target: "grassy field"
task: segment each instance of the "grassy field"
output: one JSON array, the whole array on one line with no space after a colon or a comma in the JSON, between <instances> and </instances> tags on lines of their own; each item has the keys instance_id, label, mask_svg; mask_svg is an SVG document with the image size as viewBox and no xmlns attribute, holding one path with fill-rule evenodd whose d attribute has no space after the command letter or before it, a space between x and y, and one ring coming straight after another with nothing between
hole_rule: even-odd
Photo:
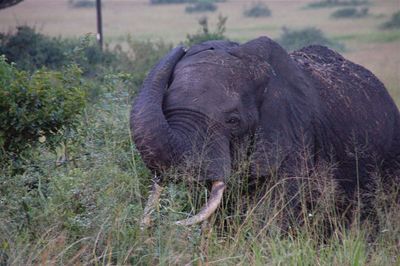
<instances>
[{"instance_id":1,"label":"grassy field","mask_svg":"<svg viewBox=\"0 0 400 266\"><path fill-rule=\"evenodd\" d=\"M82 118L82 123L74 138L54 152L43 146L33 151L22 172L15 174L7 167L0 168L0 203L0 264L21 265L219 265L400 265L400 213L397 205L393 203L400 188L393 188L393 193L379 194L375 207L380 227L358 223L357 216L352 225L343 225L339 216L333 212L332 186L324 183L320 188L317 209L304 218L305 224L299 225L283 235L280 229L278 216L282 210L282 202L274 200L270 190L255 201L242 186L231 181L230 188L218 213L211 221L212 230L205 231L199 225L187 228L175 226L172 222L186 217L199 209L207 196L207 189L201 186L189 187L184 184L169 184L164 191L159 209L153 214L154 224L149 230L140 231L139 222L150 185L150 174L143 164L129 137L128 121L130 102L125 82L117 79L99 85L106 93L88 105ZM400 106L400 30L382 30L378 27L400 8L398 0L374 0L368 6L371 15L364 18L335 20L329 17L336 8L310 9L304 8L310 1L264 1L272 11L272 16L265 18L245 18L241 13L251 2L230 0L218 4L218 12L209 15L211 27L215 25L219 12L228 17L226 36L241 42L263 35L277 38L281 35L283 26L296 29L312 26L319 28L329 37L346 45L344 56L372 70L387 86L396 101ZM104 32L108 43L113 45L125 40L128 33L135 39L160 39L177 44L199 29L197 21L201 16L184 13L185 5L150 6L147 0L104 0ZM54 36L73 37L95 32L95 9L72 9L66 0L26 0L19 5L0 11L0 32L12 31L18 24L34 26L43 33ZM326 239L322 220L335 225L330 238ZM61 166L54 163L68 150L69 161ZM310 180L320 180L320 176L329 176L329 168L317 176L309 176Z\"/></svg>"}]
</instances>

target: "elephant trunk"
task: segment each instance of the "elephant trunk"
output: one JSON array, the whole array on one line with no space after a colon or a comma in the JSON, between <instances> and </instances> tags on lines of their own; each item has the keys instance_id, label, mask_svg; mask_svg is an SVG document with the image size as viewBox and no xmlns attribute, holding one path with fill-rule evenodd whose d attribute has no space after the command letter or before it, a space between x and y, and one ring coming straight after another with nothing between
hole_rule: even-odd
<instances>
[{"instance_id":1,"label":"elephant trunk","mask_svg":"<svg viewBox=\"0 0 400 266\"><path fill-rule=\"evenodd\" d=\"M170 127L165 117L162 109L163 95L170 79L174 68L177 63L185 54L183 47L177 47L164 57L151 71L145 80L138 96L131 111L130 121L131 129L137 149L139 150L147 166L154 171L158 171L171 165L173 159L179 158L182 154L185 146L183 142Z\"/></svg>"}]
</instances>

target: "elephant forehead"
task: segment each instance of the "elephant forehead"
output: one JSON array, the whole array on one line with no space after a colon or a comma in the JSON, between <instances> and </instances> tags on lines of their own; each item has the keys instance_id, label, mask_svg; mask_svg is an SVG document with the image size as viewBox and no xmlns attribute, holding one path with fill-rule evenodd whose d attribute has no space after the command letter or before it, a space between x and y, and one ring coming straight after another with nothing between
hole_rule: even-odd
<instances>
[{"instance_id":1,"label":"elephant forehead","mask_svg":"<svg viewBox=\"0 0 400 266\"><path fill-rule=\"evenodd\" d=\"M186 100L190 99L190 101L198 104L213 103L218 105L223 101L227 101L228 97L230 103L235 103L240 101L240 89L248 80L248 72L243 63L240 59L228 55L210 51L202 53L186 59L179 62L174 71L173 80L168 92L168 98L178 101Z\"/></svg>"},{"instance_id":2,"label":"elephant forehead","mask_svg":"<svg viewBox=\"0 0 400 266\"><path fill-rule=\"evenodd\" d=\"M217 98L221 97L225 98L228 97L233 98L240 98L239 92L240 90L238 84L232 80L218 80L211 77L191 76L182 77L175 79L167 91L167 95L187 95L196 98L208 97L212 95L213 98Z\"/></svg>"},{"instance_id":3,"label":"elephant forehead","mask_svg":"<svg viewBox=\"0 0 400 266\"><path fill-rule=\"evenodd\" d=\"M248 78L249 74L248 69L243 68L239 65L223 64L219 64L207 62L198 62L192 64L177 68L174 73L174 79L177 79L181 82L189 81L194 82L207 81L211 82L226 83L239 82L244 79Z\"/></svg>"},{"instance_id":4,"label":"elephant forehead","mask_svg":"<svg viewBox=\"0 0 400 266\"><path fill-rule=\"evenodd\" d=\"M218 94L225 96L235 97L239 97L240 88L246 81L246 79L241 71L236 68L229 68L218 66L217 67L207 64L206 66L198 65L194 65L183 68L177 73L175 73L174 79L170 89L173 90L176 86L180 90L192 92L198 96L211 92L216 96Z\"/></svg>"},{"instance_id":5,"label":"elephant forehead","mask_svg":"<svg viewBox=\"0 0 400 266\"><path fill-rule=\"evenodd\" d=\"M183 69L175 76L171 85L167 90L166 99L167 99L166 103L173 105L186 106L184 105L203 106L207 106L208 109L213 109L224 108L227 106L221 106L229 103L235 105L237 105L240 101L240 82L230 77L221 77L225 75L214 71L208 71L202 72L198 71L194 71L188 67Z\"/></svg>"},{"instance_id":6,"label":"elephant forehead","mask_svg":"<svg viewBox=\"0 0 400 266\"><path fill-rule=\"evenodd\" d=\"M222 50L209 50L184 58L177 64L176 69L180 69L188 67L198 67L201 69L216 69L225 68L240 69L240 68L244 69L245 65L243 61L239 58L232 55Z\"/></svg>"}]
</instances>

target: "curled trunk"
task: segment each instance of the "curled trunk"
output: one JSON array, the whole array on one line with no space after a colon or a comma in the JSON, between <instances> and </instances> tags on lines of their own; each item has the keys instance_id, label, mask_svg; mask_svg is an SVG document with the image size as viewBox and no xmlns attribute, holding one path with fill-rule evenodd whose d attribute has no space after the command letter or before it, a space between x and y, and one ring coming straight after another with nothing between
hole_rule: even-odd
<instances>
[{"instance_id":1,"label":"curled trunk","mask_svg":"<svg viewBox=\"0 0 400 266\"><path fill-rule=\"evenodd\" d=\"M184 151L185 146L170 126L165 118L162 108L163 95L166 89L176 63L184 56L185 52L183 47L177 47L164 57L151 71L144 82L141 90L133 106L130 119L131 129L136 146L140 152L147 166L152 170L159 170L171 165L172 160L178 158Z\"/></svg>"}]
</instances>

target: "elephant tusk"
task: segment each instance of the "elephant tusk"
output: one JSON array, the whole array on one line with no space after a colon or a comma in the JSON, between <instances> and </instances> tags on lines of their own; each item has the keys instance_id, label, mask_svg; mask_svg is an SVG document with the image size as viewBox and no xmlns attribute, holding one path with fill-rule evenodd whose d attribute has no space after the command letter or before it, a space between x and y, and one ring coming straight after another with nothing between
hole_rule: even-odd
<instances>
[{"instance_id":1,"label":"elephant tusk","mask_svg":"<svg viewBox=\"0 0 400 266\"><path fill-rule=\"evenodd\" d=\"M143 216L140 225L140 227L142 230L149 226L150 226L151 222L151 217L150 219L151 214L154 210L154 209L158 202L163 188L156 183L158 182L154 182L152 188L152 190L150 194L144 210Z\"/></svg>"},{"instance_id":2,"label":"elephant tusk","mask_svg":"<svg viewBox=\"0 0 400 266\"><path fill-rule=\"evenodd\" d=\"M220 204L222 199L224 188L225 190L225 183L221 181L214 181L212 186L211 193L209 200L206 204L197 215L193 216L193 217L175 222L176 225L180 225L187 226L202 222L203 221L207 219L213 214Z\"/></svg>"}]
</instances>

